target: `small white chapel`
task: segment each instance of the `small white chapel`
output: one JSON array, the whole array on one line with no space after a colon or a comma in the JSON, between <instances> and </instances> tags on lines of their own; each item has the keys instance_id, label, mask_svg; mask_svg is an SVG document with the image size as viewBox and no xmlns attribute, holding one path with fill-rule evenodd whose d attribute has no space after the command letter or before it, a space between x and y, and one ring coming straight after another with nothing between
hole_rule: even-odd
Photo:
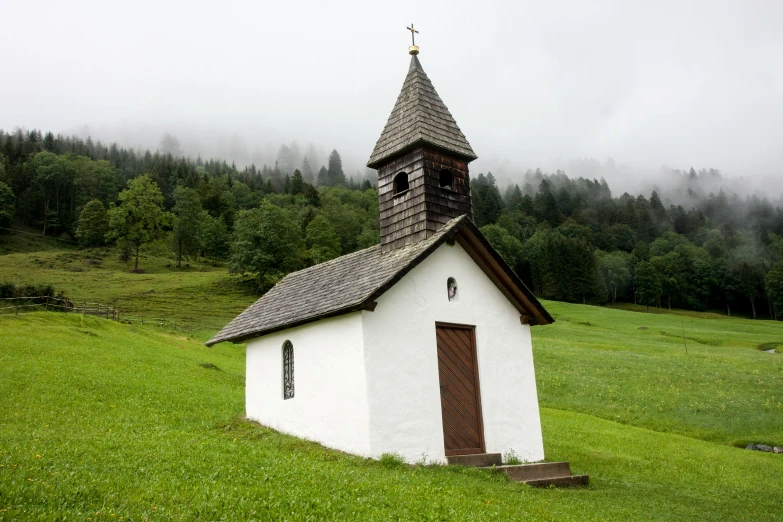
<instances>
[{"instance_id":1,"label":"small white chapel","mask_svg":"<svg viewBox=\"0 0 783 522\"><path fill-rule=\"evenodd\" d=\"M410 64L400 95L366 165L377 170L380 205L380 244L288 275L206 343L210 346L225 341L246 344L246 417L271 428L353 454L375 458L394 452L409 462L459 462L464 455L514 455L524 462L542 462L544 454L532 349L531 326L552 324L552 317L473 224L468 164L478 158L421 66L418 46L409 47Z\"/></svg>"}]
</instances>

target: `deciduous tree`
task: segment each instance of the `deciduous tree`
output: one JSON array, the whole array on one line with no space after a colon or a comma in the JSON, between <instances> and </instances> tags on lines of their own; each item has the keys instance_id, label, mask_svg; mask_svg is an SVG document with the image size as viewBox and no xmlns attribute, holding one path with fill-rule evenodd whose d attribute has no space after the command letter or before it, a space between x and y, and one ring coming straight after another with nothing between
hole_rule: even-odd
<instances>
[{"instance_id":1,"label":"deciduous tree","mask_svg":"<svg viewBox=\"0 0 783 522\"><path fill-rule=\"evenodd\" d=\"M263 201L259 208L242 211L237 215L234 226L234 239L231 245L229 268L232 273L252 273L256 275L261 290L273 285L286 274L303 266L304 252L301 229L294 219L283 209L267 201Z\"/></svg>"},{"instance_id":2,"label":"deciduous tree","mask_svg":"<svg viewBox=\"0 0 783 522\"><path fill-rule=\"evenodd\" d=\"M128 182L128 188L119 193L120 205L109 209L109 232L106 238L118 240L122 248L122 242L132 245L135 255L134 271L138 271L139 252L142 246L161 237L164 227L170 223L171 215L163 210L163 195L155 182L148 175L143 175Z\"/></svg>"},{"instance_id":3,"label":"deciduous tree","mask_svg":"<svg viewBox=\"0 0 783 522\"><path fill-rule=\"evenodd\" d=\"M340 255L340 240L333 226L321 215L318 215L307 225L305 241L308 251L308 257L316 264L336 258Z\"/></svg>"},{"instance_id":4,"label":"deciduous tree","mask_svg":"<svg viewBox=\"0 0 783 522\"><path fill-rule=\"evenodd\" d=\"M95 246L104 244L109 225L109 219L107 211L102 202L98 199L93 199L86 204L82 210L79 217L77 229L75 234L80 244L84 246Z\"/></svg>"}]
</instances>

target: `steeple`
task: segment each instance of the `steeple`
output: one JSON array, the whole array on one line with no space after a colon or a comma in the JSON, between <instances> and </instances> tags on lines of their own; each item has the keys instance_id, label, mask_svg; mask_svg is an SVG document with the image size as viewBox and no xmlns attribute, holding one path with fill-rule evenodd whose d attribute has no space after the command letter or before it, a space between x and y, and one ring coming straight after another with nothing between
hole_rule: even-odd
<instances>
[{"instance_id":1,"label":"steeple","mask_svg":"<svg viewBox=\"0 0 783 522\"><path fill-rule=\"evenodd\" d=\"M477 158L470 145L451 114L433 87L418 58L419 48L414 44L409 49L411 61L402 89L384 129L366 166L378 170L381 222L381 246L387 251L430 237L445 223L455 217L465 214L472 218L472 208L469 183L468 163ZM416 32L411 24L412 35Z\"/></svg>"},{"instance_id":2,"label":"steeple","mask_svg":"<svg viewBox=\"0 0 783 522\"><path fill-rule=\"evenodd\" d=\"M405 81L391 114L367 164L368 167L377 169L383 161L417 144L426 143L458 155L471 162L477 158L470 145L451 114L439 96L424 70L418 58L418 46L411 46L411 61Z\"/></svg>"}]
</instances>

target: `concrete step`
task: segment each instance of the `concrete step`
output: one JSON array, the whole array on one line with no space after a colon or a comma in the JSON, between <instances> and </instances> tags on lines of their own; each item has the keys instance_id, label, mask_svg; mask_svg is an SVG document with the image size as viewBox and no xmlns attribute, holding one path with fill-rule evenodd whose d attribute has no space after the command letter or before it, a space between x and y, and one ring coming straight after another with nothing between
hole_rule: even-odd
<instances>
[{"instance_id":1,"label":"concrete step","mask_svg":"<svg viewBox=\"0 0 783 522\"><path fill-rule=\"evenodd\" d=\"M572 487L585 486L589 484L589 475L572 475L569 462L556 462L552 463L542 463L515 465L487 466L486 469L492 469L507 474L510 479L517 482L522 482L534 487L546 487L550 486L561 487Z\"/></svg>"},{"instance_id":2,"label":"concrete step","mask_svg":"<svg viewBox=\"0 0 783 522\"><path fill-rule=\"evenodd\" d=\"M570 462L555 462L553 463L539 463L515 465L507 465L497 466L493 469L507 474L513 481L524 482L530 480L544 479L567 476L571 476Z\"/></svg>"},{"instance_id":3,"label":"concrete step","mask_svg":"<svg viewBox=\"0 0 783 522\"><path fill-rule=\"evenodd\" d=\"M557 477L524 481L527 485L534 487L547 487L551 486L558 487L581 487L589 485L589 475L568 475L570 476Z\"/></svg>"},{"instance_id":4,"label":"concrete step","mask_svg":"<svg viewBox=\"0 0 783 522\"><path fill-rule=\"evenodd\" d=\"M499 453L483 453L481 454L447 456L446 458L449 465L460 465L474 467L483 467L502 466L502 455Z\"/></svg>"}]
</instances>

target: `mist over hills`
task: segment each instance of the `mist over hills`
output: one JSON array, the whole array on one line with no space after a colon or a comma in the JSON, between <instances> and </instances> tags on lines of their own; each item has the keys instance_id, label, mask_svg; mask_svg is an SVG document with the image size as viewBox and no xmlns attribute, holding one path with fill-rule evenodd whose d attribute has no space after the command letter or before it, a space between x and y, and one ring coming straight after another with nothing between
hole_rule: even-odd
<instances>
[{"instance_id":1,"label":"mist over hills","mask_svg":"<svg viewBox=\"0 0 783 522\"><path fill-rule=\"evenodd\" d=\"M244 168L253 164L260 168L264 164L271 167L278 161L281 171L292 173L306 157L315 170L326 164L329 153L335 148L341 154L346 175L358 179L374 179L374 172L365 167L371 149L364 150L354 143L344 146L333 143L313 142L293 135L289 137L261 126L241 132L216 127L209 129L180 122L165 127L153 125L83 125L64 132L85 139L90 138L143 152L147 150L192 158L217 159ZM491 171L500 187L517 184L522 188L536 178L533 174L538 170L545 174L562 172L570 178L605 179L615 196L625 193L648 196L655 190L667 203L691 208L697 200L720 192L741 197L756 196L774 203L783 201L783 176L760 172L724 172L719 165L692 165L644 167L618 162L611 158L600 160L594 158L558 159L537 162L523 158L503 158L489 154L470 164L473 176ZM691 168L697 177L691 176Z\"/></svg>"}]
</instances>

